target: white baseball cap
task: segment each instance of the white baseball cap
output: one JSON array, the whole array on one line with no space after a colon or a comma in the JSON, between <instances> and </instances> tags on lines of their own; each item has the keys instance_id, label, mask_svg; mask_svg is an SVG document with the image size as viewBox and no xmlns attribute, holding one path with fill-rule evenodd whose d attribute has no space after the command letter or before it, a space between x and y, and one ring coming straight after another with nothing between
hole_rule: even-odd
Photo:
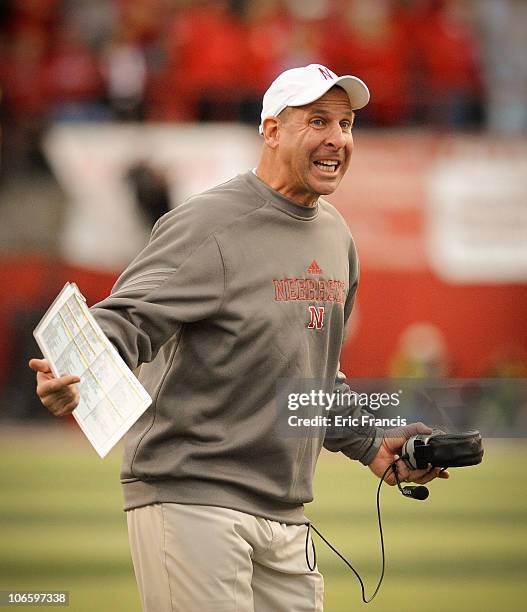
<instances>
[{"instance_id":1,"label":"white baseball cap","mask_svg":"<svg viewBox=\"0 0 527 612\"><path fill-rule=\"evenodd\" d=\"M323 65L317 64L311 64L307 66L290 69L283 72L272 83L264 95L259 132L263 135L263 122L265 118L276 116L287 107L303 106L318 99L334 86L338 85L344 89L349 97L352 110L356 110L362 108L368 104L370 97L369 91L365 83L357 77L349 75L339 76Z\"/></svg>"}]
</instances>

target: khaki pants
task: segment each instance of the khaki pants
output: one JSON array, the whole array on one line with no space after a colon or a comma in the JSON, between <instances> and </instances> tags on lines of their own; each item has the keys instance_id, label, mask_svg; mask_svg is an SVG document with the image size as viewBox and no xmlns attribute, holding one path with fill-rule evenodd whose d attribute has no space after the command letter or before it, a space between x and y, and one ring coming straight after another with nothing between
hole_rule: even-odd
<instances>
[{"instance_id":1,"label":"khaki pants","mask_svg":"<svg viewBox=\"0 0 527 612\"><path fill-rule=\"evenodd\" d=\"M305 552L307 526L286 525L230 509L210 506L160 503L127 511L129 536L133 562L144 612L320 612L323 608L323 578L316 568L312 573L307 566ZM310 561L313 551L309 540Z\"/></svg>"}]
</instances>

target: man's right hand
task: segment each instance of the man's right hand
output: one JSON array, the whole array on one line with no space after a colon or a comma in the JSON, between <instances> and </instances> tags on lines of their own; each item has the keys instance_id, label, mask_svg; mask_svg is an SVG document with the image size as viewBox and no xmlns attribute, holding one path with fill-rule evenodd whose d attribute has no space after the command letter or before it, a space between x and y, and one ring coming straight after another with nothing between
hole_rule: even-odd
<instances>
[{"instance_id":1,"label":"man's right hand","mask_svg":"<svg viewBox=\"0 0 527 612\"><path fill-rule=\"evenodd\" d=\"M31 359L29 362L29 367L37 372L37 387L36 392L41 401L51 413L57 416L64 416L71 413L79 405L80 395L76 383L80 383L80 377L75 375L65 375L57 378L53 374L46 359Z\"/></svg>"}]
</instances>

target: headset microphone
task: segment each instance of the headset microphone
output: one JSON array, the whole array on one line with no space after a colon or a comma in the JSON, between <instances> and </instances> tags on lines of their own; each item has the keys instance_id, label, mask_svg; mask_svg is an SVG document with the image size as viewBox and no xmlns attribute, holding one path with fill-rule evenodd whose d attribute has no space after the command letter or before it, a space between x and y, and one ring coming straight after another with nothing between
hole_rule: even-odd
<instances>
[{"instance_id":1,"label":"headset microphone","mask_svg":"<svg viewBox=\"0 0 527 612\"><path fill-rule=\"evenodd\" d=\"M419 500L426 500L429 495L429 490L424 486L406 486L404 487L400 487L400 491L404 496Z\"/></svg>"}]
</instances>

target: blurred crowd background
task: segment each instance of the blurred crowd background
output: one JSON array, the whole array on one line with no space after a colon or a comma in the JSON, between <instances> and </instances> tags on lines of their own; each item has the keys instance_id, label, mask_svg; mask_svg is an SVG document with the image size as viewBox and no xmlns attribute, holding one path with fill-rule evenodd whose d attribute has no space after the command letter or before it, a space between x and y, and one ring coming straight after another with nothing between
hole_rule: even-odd
<instances>
[{"instance_id":1,"label":"blurred crowd background","mask_svg":"<svg viewBox=\"0 0 527 612\"><path fill-rule=\"evenodd\" d=\"M313 62L326 64L337 73L360 75L372 92L371 104L358 114L355 157L350 175L332 200L348 220L360 250L363 280L343 359L344 369L353 376L527 376L527 187L527 2L520 0L6 0L0 3L0 106L2 154L0 168L0 414L20 418L45 416L34 397L34 379L25 362L38 351L30 332L66 279L76 281L91 304L107 294L120 270L144 242L155 219L181 201L180 195L227 173L234 174L255 165L262 94L283 69ZM120 242L127 243L126 255L115 250ZM237 160L227 145L244 152ZM148 140L150 149L138 152Z\"/></svg>"},{"instance_id":2,"label":"blurred crowd background","mask_svg":"<svg viewBox=\"0 0 527 612\"><path fill-rule=\"evenodd\" d=\"M360 76L370 85L375 101L360 115L363 126L434 126L444 128L487 128L507 133L527 130L527 82L525 29L527 5L523 0L21 0L1 2L3 28L0 40L4 150L4 172L13 166L39 162L38 138L50 121L239 121L257 124L262 94L276 75L288 67L316 62L326 64L339 74L352 73Z\"/></svg>"}]
</instances>

